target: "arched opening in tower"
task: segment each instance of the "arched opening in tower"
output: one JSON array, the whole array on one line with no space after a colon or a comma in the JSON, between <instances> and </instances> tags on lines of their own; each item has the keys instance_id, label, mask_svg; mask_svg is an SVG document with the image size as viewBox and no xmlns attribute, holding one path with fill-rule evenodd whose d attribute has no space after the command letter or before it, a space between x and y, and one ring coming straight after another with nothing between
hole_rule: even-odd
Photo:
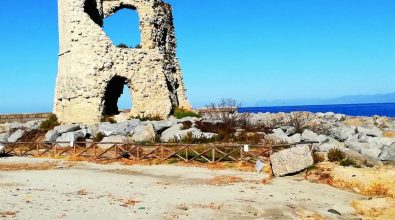
<instances>
[{"instance_id":1,"label":"arched opening in tower","mask_svg":"<svg viewBox=\"0 0 395 220\"><path fill-rule=\"evenodd\" d=\"M128 87L127 79L122 77L116 76L110 80L107 86L104 96L104 102L103 115L110 116L116 115L120 113L121 110L126 110L131 109L132 105L131 88Z\"/></svg>"},{"instance_id":2,"label":"arched opening in tower","mask_svg":"<svg viewBox=\"0 0 395 220\"><path fill-rule=\"evenodd\" d=\"M116 46L123 48L141 48L141 37L139 17L137 11L129 6L128 8L124 8L119 10L114 14L104 19L103 29L107 35Z\"/></svg>"}]
</instances>

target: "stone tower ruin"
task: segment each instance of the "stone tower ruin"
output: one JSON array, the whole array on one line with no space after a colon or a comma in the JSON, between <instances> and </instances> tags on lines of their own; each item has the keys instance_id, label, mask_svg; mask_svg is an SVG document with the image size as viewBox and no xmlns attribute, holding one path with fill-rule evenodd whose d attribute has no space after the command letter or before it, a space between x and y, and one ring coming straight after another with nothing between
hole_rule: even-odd
<instances>
[{"instance_id":1,"label":"stone tower ruin","mask_svg":"<svg viewBox=\"0 0 395 220\"><path fill-rule=\"evenodd\" d=\"M104 115L113 115L118 113L117 102L122 93L123 88L126 84L131 92L132 102L131 116L154 116L158 115L164 118L169 116L176 107L191 109L190 105L187 100L180 67L176 54L176 40L171 6L160 0L58 0L59 12L59 25L60 47L54 111L62 123L78 123L91 124L99 122ZM120 48L115 46L103 30L103 19L125 8L136 10L140 18L141 48Z\"/></svg>"}]
</instances>

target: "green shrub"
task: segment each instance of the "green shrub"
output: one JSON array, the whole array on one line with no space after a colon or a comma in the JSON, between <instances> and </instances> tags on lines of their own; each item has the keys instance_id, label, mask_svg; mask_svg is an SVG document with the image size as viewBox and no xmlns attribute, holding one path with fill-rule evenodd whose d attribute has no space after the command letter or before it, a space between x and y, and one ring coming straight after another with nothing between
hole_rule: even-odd
<instances>
[{"instance_id":1,"label":"green shrub","mask_svg":"<svg viewBox=\"0 0 395 220\"><path fill-rule=\"evenodd\" d=\"M182 121L182 125L181 130L186 130L191 128L192 126L192 122L188 121L184 121L183 123Z\"/></svg>"},{"instance_id":2,"label":"green shrub","mask_svg":"<svg viewBox=\"0 0 395 220\"><path fill-rule=\"evenodd\" d=\"M306 171L310 171L318 169L317 168L317 166L315 165L311 165L313 166L309 166L306 170Z\"/></svg>"},{"instance_id":3,"label":"green shrub","mask_svg":"<svg viewBox=\"0 0 395 220\"><path fill-rule=\"evenodd\" d=\"M94 137L94 142L101 142L104 138L105 136L102 132L98 132Z\"/></svg>"},{"instance_id":4,"label":"green shrub","mask_svg":"<svg viewBox=\"0 0 395 220\"><path fill-rule=\"evenodd\" d=\"M177 118L177 119L181 119L187 117L195 117L200 118L201 116L201 115L195 112L191 111L181 108L176 108L174 111L174 112L173 116Z\"/></svg>"},{"instance_id":5,"label":"green shrub","mask_svg":"<svg viewBox=\"0 0 395 220\"><path fill-rule=\"evenodd\" d=\"M189 132L179 140L177 139L179 138L174 138L173 142L177 143L190 144L200 144L211 143L216 142L217 138L215 136L211 138L208 138L202 135L201 137L195 137L192 132Z\"/></svg>"},{"instance_id":6,"label":"green shrub","mask_svg":"<svg viewBox=\"0 0 395 220\"><path fill-rule=\"evenodd\" d=\"M345 159L344 158L341 162L340 160L340 165L343 166L347 166L347 167L349 166L358 167L358 166L357 162L352 159L348 158Z\"/></svg>"},{"instance_id":7,"label":"green shrub","mask_svg":"<svg viewBox=\"0 0 395 220\"><path fill-rule=\"evenodd\" d=\"M167 163L168 164L173 164L178 163L178 159L176 158L172 158L168 160Z\"/></svg>"},{"instance_id":8,"label":"green shrub","mask_svg":"<svg viewBox=\"0 0 395 220\"><path fill-rule=\"evenodd\" d=\"M117 47L122 48L129 48L129 46L123 43L121 43L117 45Z\"/></svg>"},{"instance_id":9,"label":"green shrub","mask_svg":"<svg viewBox=\"0 0 395 220\"><path fill-rule=\"evenodd\" d=\"M321 154L315 151L313 151L312 156L313 156L314 164L317 164L325 161L325 157Z\"/></svg>"},{"instance_id":10,"label":"green shrub","mask_svg":"<svg viewBox=\"0 0 395 220\"><path fill-rule=\"evenodd\" d=\"M108 122L112 124L115 124L116 123L115 118L114 120L111 116L105 115L103 116L102 117L101 122Z\"/></svg>"},{"instance_id":11,"label":"green shrub","mask_svg":"<svg viewBox=\"0 0 395 220\"><path fill-rule=\"evenodd\" d=\"M346 155L345 156L345 152L337 148L333 148L329 150L328 155L328 160L331 162L338 162L344 160Z\"/></svg>"},{"instance_id":12,"label":"green shrub","mask_svg":"<svg viewBox=\"0 0 395 220\"><path fill-rule=\"evenodd\" d=\"M164 119L158 114L154 115L140 116L134 117L135 119L139 119L141 121L161 121Z\"/></svg>"},{"instance_id":13,"label":"green shrub","mask_svg":"<svg viewBox=\"0 0 395 220\"><path fill-rule=\"evenodd\" d=\"M249 132L243 131L236 135L234 136L232 142L242 143L243 144L259 144L262 140L264 137L265 136L261 133L255 132Z\"/></svg>"},{"instance_id":14,"label":"green shrub","mask_svg":"<svg viewBox=\"0 0 395 220\"><path fill-rule=\"evenodd\" d=\"M61 124L59 123L56 115L55 114L51 114L48 119L42 122L40 126L40 130L43 131L48 131L53 129L57 126Z\"/></svg>"},{"instance_id":15,"label":"green shrub","mask_svg":"<svg viewBox=\"0 0 395 220\"><path fill-rule=\"evenodd\" d=\"M375 166L367 161L369 160L365 160L361 163L366 167L367 167L371 168Z\"/></svg>"},{"instance_id":16,"label":"green shrub","mask_svg":"<svg viewBox=\"0 0 395 220\"><path fill-rule=\"evenodd\" d=\"M230 124L220 123L212 123L200 121L197 121L196 123L196 127L203 132L216 133L218 136L218 140L223 142L227 142L233 139L234 138L234 134L236 131L235 127L228 125Z\"/></svg>"}]
</instances>

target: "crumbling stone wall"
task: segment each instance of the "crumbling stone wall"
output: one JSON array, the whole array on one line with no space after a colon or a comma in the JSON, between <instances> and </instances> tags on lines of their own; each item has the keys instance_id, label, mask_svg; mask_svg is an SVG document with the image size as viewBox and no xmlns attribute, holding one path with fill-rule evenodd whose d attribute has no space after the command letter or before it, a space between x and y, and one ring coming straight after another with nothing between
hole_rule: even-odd
<instances>
[{"instance_id":1,"label":"crumbling stone wall","mask_svg":"<svg viewBox=\"0 0 395 220\"><path fill-rule=\"evenodd\" d=\"M54 112L63 123L80 123L91 124L99 122L102 116L116 113L118 109L116 105L124 84L129 87L132 98L131 116L138 116L159 115L163 117L169 116L175 107L191 108L187 100L180 67L176 54L176 41L171 6L160 0L59 0L59 24L60 48ZM103 19L124 8L136 10L140 17L141 48L137 49L131 48L120 48L116 47L102 29Z\"/></svg>"}]
</instances>

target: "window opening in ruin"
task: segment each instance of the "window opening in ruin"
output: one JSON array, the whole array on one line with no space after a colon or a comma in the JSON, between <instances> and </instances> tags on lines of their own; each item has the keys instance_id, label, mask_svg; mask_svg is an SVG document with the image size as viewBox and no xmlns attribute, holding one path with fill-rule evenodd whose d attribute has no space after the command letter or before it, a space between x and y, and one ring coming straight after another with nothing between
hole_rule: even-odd
<instances>
[{"instance_id":1,"label":"window opening in ruin","mask_svg":"<svg viewBox=\"0 0 395 220\"><path fill-rule=\"evenodd\" d=\"M140 48L141 42L141 35L139 27L139 17L137 11L129 8L125 8L116 12L115 14L104 19L104 24L103 29L110 38L112 40L113 44L119 47L124 48Z\"/></svg>"},{"instance_id":2,"label":"window opening in ruin","mask_svg":"<svg viewBox=\"0 0 395 220\"><path fill-rule=\"evenodd\" d=\"M104 97L104 106L103 115L105 115L110 116L119 114L121 110L124 110L131 109L132 105L131 90L127 85L127 83L126 79L122 77L117 76L112 79L109 82L106 89Z\"/></svg>"}]
</instances>

